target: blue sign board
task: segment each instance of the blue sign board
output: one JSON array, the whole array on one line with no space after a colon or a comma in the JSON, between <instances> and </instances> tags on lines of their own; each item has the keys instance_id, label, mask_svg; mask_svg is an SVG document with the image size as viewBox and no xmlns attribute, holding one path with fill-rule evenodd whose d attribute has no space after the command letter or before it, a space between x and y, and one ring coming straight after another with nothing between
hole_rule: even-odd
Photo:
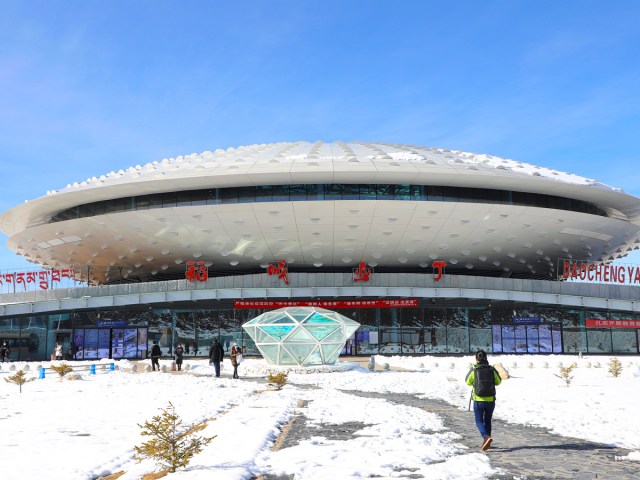
<instances>
[{"instance_id":1,"label":"blue sign board","mask_svg":"<svg viewBox=\"0 0 640 480\"><path fill-rule=\"evenodd\" d=\"M512 318L512 323L521 324L528 324L526 323L532 324L530 323L536 324L541 323L541 317L533 316L526 316L528 317L522 316L515 316L513 317Z\"/></svg>"},{"instance_id":2,"label":"blue sign board","mask_svg":"<svg viewBox=\"0 0 640 480\"><path fill-rule=\"evenodd\" d=\"M97 320L96 324L98 328L99 327L126 327L127 325L127 321L125 320Z\"/></svg>"}]
</instances>

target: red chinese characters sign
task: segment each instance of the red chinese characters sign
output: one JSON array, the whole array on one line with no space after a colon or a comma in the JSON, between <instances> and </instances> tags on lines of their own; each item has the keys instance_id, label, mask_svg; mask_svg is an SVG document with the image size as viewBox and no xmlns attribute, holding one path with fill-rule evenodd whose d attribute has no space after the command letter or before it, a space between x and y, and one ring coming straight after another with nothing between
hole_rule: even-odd
<instances>
[{"instance_id":1,"label":"red chinese characters sign","mask_svg":"<svg viewBox=\"0 0 640 480\"><path fill-rule=\"evenodd\" d=\"M621 320L599 319L586 319L585 324L587 328L619 328L636 329L640 329L640 320L636 319L628 320Z\"/></svg>"},{"instance_id":2,"label":"red chinese characters sign","mask_svg":"<svg viewBox=\"0 0 640 480\"><path fill-rule=\"evenodd\" d=\"M307 306L331 309L348 309L371 308L418 308L418 301L416 298L406 298L408 299L370 300L324 301L325 300L313 301L281 301L259 300L236 300L234 303L234 308L239 309L275 309L287 307Z\"/></svg>"},{"instance_id":3,"label":"red chinese characters sign","mask_svg":"<svg viewBox=\"0 0 640 480\"><path fill-rule=\"evenodd\" d=\"M432 265L432 266L434 270L434 281L436 282L440 281L444 274L444 270L447 264L446 262L442 261L434 261Z\"/></svg>"},{"instance_id":4,"label":"red chinese characters sign","mask_svg":"<svg viewBox=\"0 0 640 480\"><path fill-rule=\"evenodd\" d=\"M357 268L353 270L353 283L364 282L369 282L373 274L373 268L367 266L366 262L360 262ZM444 275L445 272L446 262L442 261L435 261L432 263L433 273L434 277L433 278L435 282L440 281Z\"/></svg>"},{"instance_id":5,"label":"red chinese characters sign","mask_svg":"<svg viewBox=\"0 0 640 480\"><path fill-rule=\"evenodd\" d=\"M358 268L353 270L353 279L354 283L361 282L369 282L370 278L373 273L373 269L367 266L366 262L360 262Z\"/></svg>"},{"instance_id":6,"label":"red chinese characters sign","mask_svg":"<svg viewBox=\"0 0 640 480\"><path fill-rule=\"evenodd\" d=\"M198 261L197 263L194 261L189 261L186 265L185 277L189 282L193 282L197 281L202 282L206 282L208 279L208 268L203 261Z\"/></svg>"},{"instance_id":7,"label":"red chinese characters sign","mask_svg":"<svg viewBox=\"0 0 640 480\"><path fill-rule=\"evenodd\" d=\"M25 271L0 274L0 289L7 292L26 291L30 289L48 290L57 286L55 285L66 281L75 283L76 277L76 270L72 269L57 269L37 271Z\"/></svg>"},{"instance_id":8,"label":"red chinese characters sign","mask_svg":"<svg viewBox=\"0 0 640 480\"><path fill-rule=\"evenodd\" d=\"M270 276L275 276L283 281L285 285L289 284L288 276L287 275L288 271L287 264L285 260L281 260L276 263L269 264L267 268L267 274Z\"/></svg>"}]
</instances>

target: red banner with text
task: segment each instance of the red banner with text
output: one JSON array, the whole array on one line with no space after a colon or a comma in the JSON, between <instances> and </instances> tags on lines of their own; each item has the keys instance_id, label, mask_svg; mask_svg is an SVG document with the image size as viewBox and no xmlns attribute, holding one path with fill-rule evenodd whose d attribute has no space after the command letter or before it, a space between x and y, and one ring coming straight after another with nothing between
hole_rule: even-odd
<instances>
[{"instance_id":1,"label":"red banner with text","mask_svg":"<svg viewBox=\"0 0 640 480\"><path fill-rule=\"evenodd\" d=\"M640 320L636 319L626 320L595 319L594 319L586 319L585 324L587 328L613 328L640 329Z\"/></svg>"},{"instance_id":2,"label":"red banner with text","mask_svg":"<svg viewBox=\"0 0 640 480\"><path fill-rule=\"evenodd\" d=\"M408 299L372 300L356 300L334 301L327 300L309 301L281 301L259 300L235 300L234 304L234 308L239 309L275 309L287 307L298 307L302 306L313 307L317 307L329 309L347 309L370 308L417 308L419 299L413 298Z\"/></svg>"}]
</instances>

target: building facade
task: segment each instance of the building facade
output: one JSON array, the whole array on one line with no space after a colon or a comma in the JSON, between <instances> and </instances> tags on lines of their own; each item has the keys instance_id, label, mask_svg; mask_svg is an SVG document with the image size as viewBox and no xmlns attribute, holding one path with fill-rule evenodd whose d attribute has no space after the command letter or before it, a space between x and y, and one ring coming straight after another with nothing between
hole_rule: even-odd
<instances>
[{"instance_id":1,"label":"building facade","mask_svg":"<svg viewBox=\"0 0 640 480\"><path fill-rule=\"evenodd\" d=\"M57 340L63 342L69 358L145 358L150 341L158 339L167 356L180 341L188 355L205 355L214 336L225 345L244 344L250 354L258 351L243 333L240 325L271 308L311 304L335 310L362 325L343 347L346 354L462 354L482 348L495 353L638 353L640 278L633 267L613 268L612 263L640 245L640 200L597 181L492 156L415 146L368 143L299 142L251 146L168 159L86 180L11 209L0 216L0 227L9 237L8 246L42 268L36 271L0 274L0 337L13 345L13 359L46 360Z\"/></svg>"}]
</instances>

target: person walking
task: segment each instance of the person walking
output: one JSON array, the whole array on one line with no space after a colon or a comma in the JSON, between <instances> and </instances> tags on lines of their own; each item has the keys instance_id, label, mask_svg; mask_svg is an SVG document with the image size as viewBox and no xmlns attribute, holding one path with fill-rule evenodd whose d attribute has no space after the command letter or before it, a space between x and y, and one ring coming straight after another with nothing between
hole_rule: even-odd
<instances>
[{"instance_id":1,"label":"person walking","mask_svg":"<svg viewBox=\"0 0 640 480\"><path fill-rule=\"evenodd\" d=\"M472 394L474 409L475 423L483 440L481 448L484 452L489 448L493 440L492 435L492 418L495 407L496 385L500 385L502 380L499 374L493 366L489 365L486 352L480 349L475 355L476 363L470 370L466 377L466 384L473 387Z\"/></svg>"},{"instance_id":2,"label":"person walking","mask_svg":"<svg viewBox=\"0 0 640 480\"><path fill-rule=\"evenodd\" d=\"M220 377L220 365L223 359L224 355L224 350L222 346L219 342L218 339L214 339L214 340L210 348L209 354L210 362L214 365L215 373L215 377Z\"/></svg>"},{"instance_id":3,"label":"person walking","mask_svg":"<svg viewBox=\"0 0 640 480\"><path fill-rule=\"evenodd\" d=\"M175 361L178 372L179 370L180 372L183 361L183 358L184 350L180 342L174 352L175 356Z\"/></svg>"},{"instance_id":4,"label":"person walking","mask_svg":"<svg viewBox=\"0 0 640 480\"><path fill-rule=\"evenodd\" d=\"M10 350L8 345L5 341L2 346L1 348L0 346L0 359L4 364L5 360L9 361L10 359Z\"/></svg>"},{"instance_id":5,"label":"person walking","mask_svg":"<svg viewBox=\"0 0 640 480\"><path fill-rule=\"evenodd\" d=\"M234 345L231 348L230 357L231 363L234 369L233 372L233 378L235 379L239 378L237 371L239 365L243 359L241 347Z\"/></svg>"},{"instance_id":6,"label":"person walking","mask_svg":"<svg viewBox=\"0 0 640 480\"><path fill-rule=\"evenodd\" d=\"M159 345L158 344L157 340L153 340L153 345L151 350L152 370L156 372L156 366L159 372L160 370L159 359L161 355L161 350Z\"/></svg>"}]
</instances>

